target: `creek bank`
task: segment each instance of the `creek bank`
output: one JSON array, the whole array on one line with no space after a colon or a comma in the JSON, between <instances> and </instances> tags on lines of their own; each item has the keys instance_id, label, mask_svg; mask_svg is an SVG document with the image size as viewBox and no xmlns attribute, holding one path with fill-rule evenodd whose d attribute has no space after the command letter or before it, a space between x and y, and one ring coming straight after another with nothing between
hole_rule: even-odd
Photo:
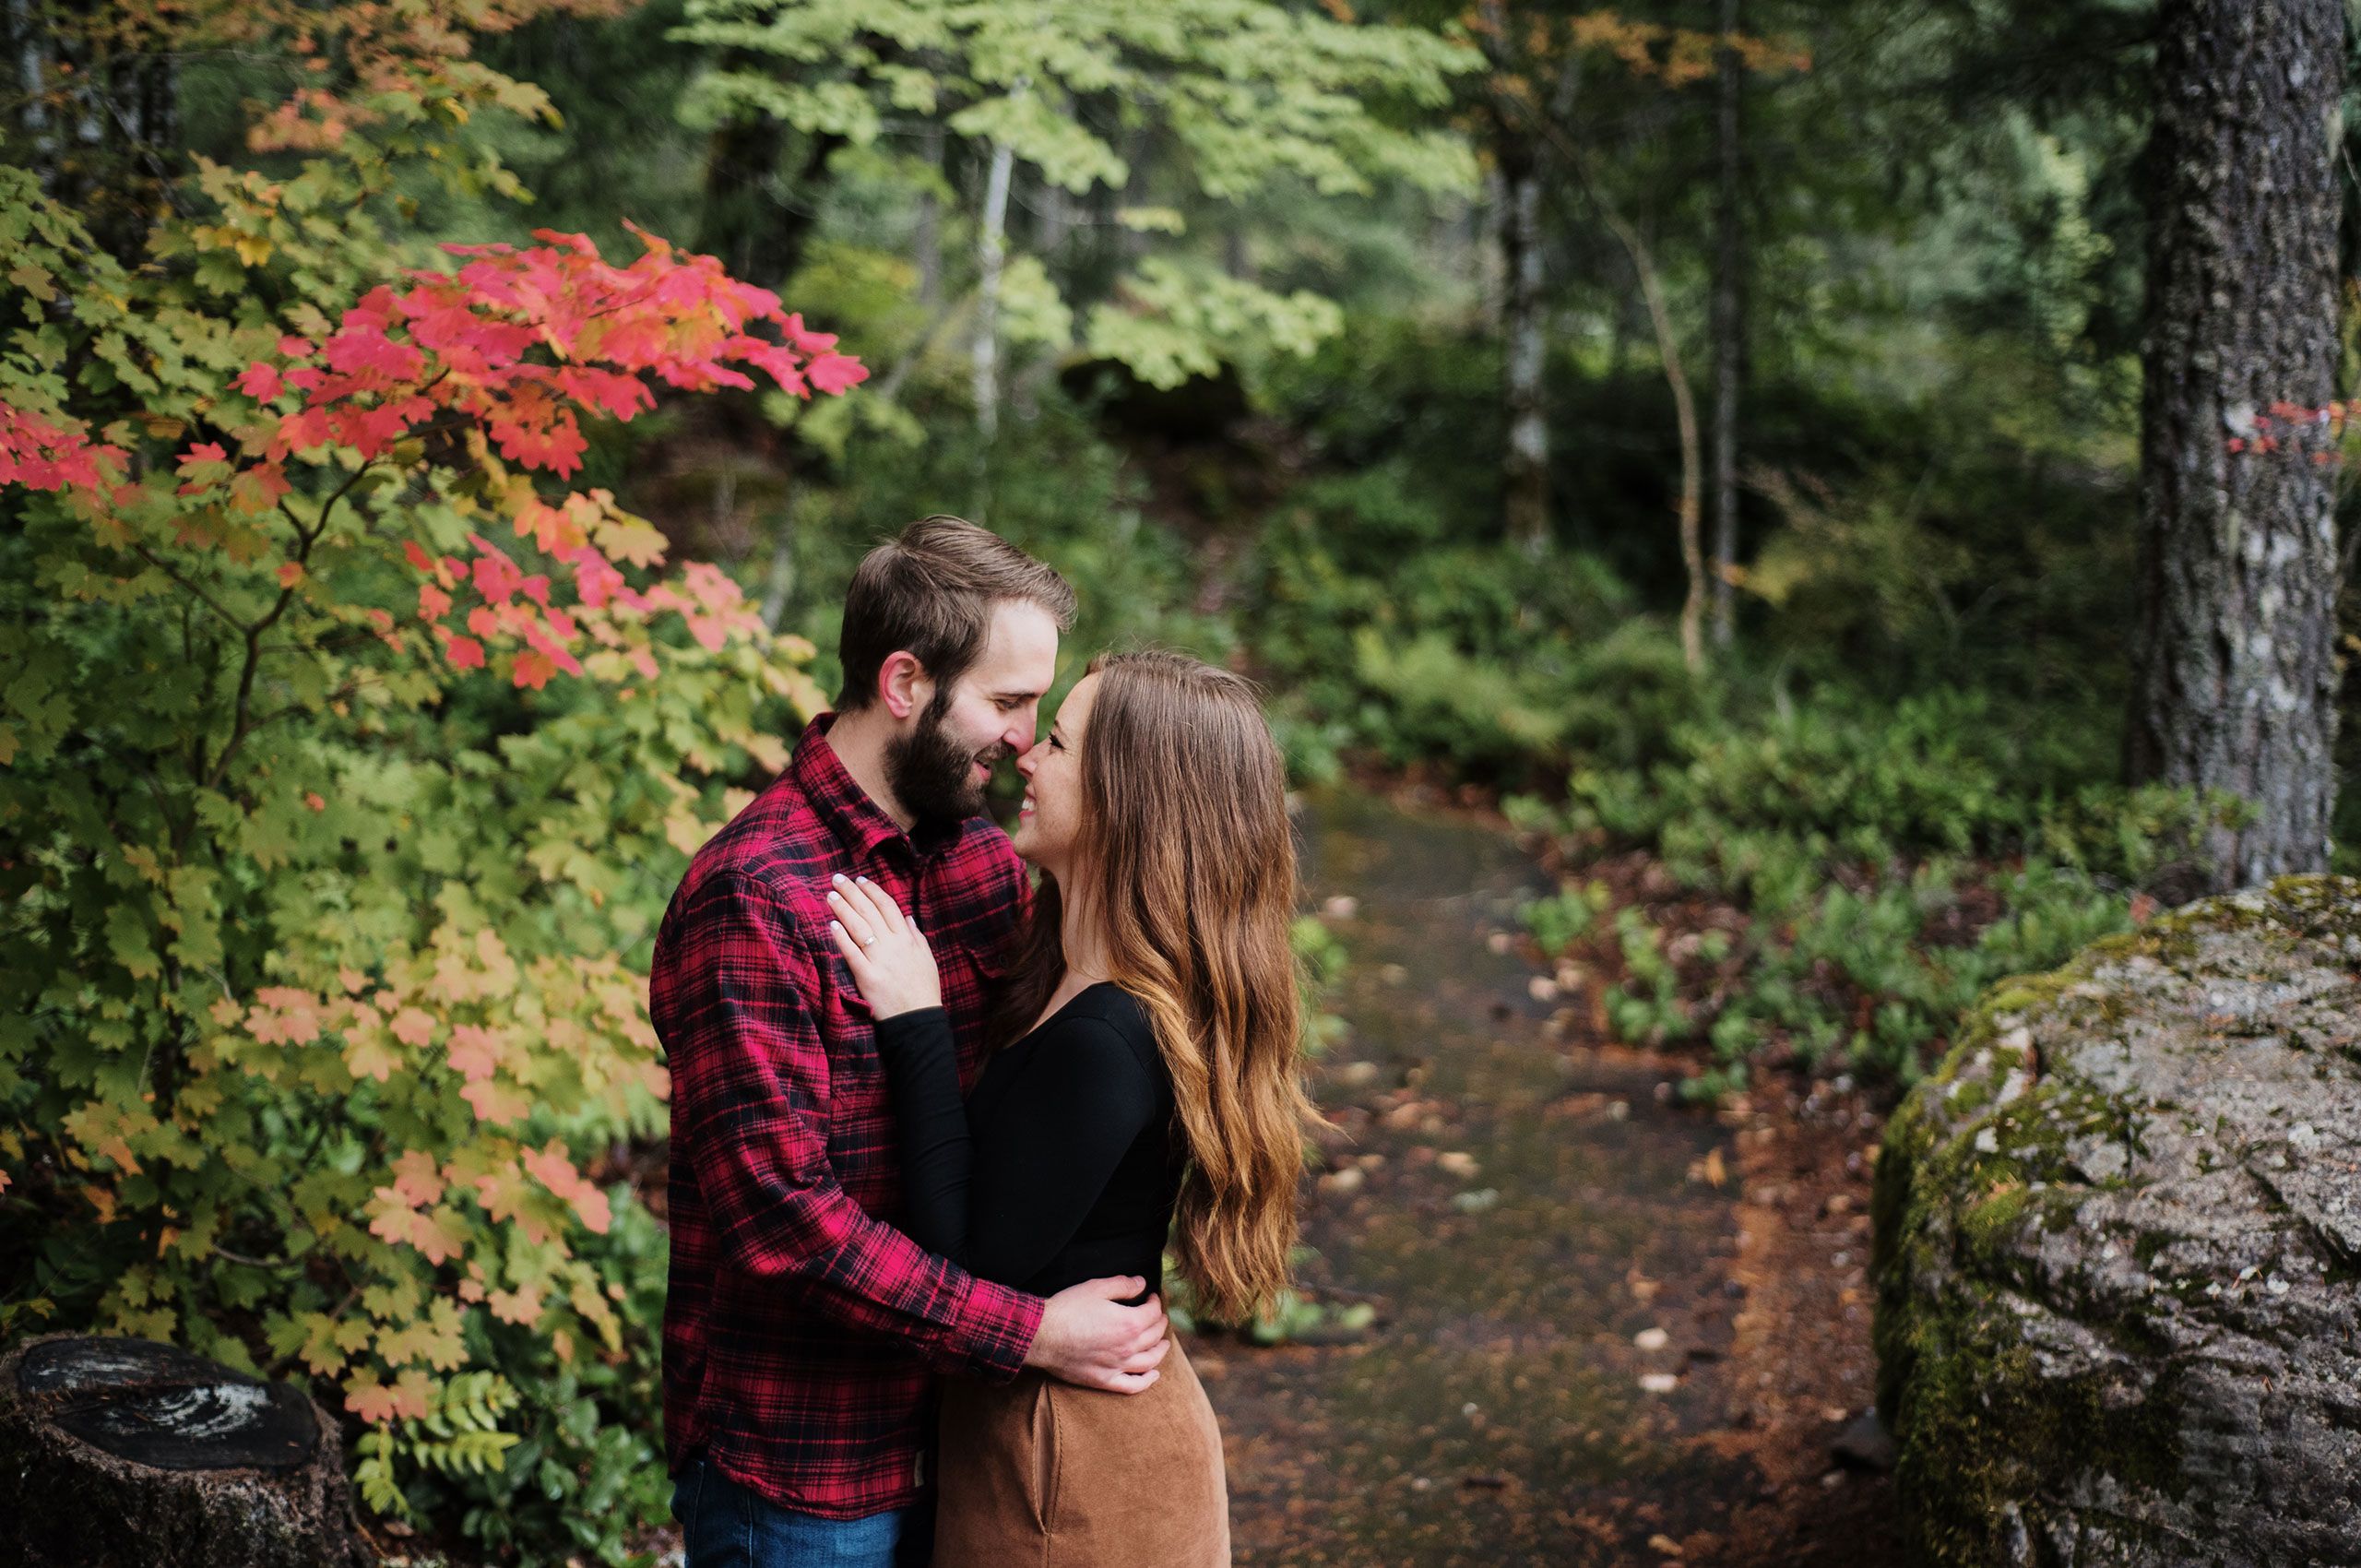
<instances>
[{"instance_id":1,"label":"creek bank","mask_svg":"<svg viewBox=\"0 0 2361 1568\"><path fill-rule=\"evenodd\" d=\"M1894 1116L1878 1166L1876 1209L1880 1397L1900 1445L1897 1483L1911 1560L1942 1568L2116 1568L2201 1562L2225 1567L2352 1562L2361 1524L2361 882L2292 876L2258 889L2196 904L2093 947L2055 973L1999 985L1966 1019L1953 1051Z\"/></svg>"}]
</instances>

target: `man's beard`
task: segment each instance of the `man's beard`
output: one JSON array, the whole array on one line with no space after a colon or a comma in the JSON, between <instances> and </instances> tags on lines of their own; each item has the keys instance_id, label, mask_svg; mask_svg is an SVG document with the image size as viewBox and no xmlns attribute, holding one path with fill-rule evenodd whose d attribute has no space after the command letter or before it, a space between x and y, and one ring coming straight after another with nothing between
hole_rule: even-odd
<instances>
[{"instance_id":1,"label":"man's beard","mask_svg":"<svg viewBox=\"0 0 2361 1568\"><path fill-rule=\"evenodd\" d=\"M931 703L913 733L888 743L884 758L887 782L903 809L918 820L955 821L983 814L985 807L984 786L972 779L972 769L979 762L992 766L1011 754L1007 746L998 743L979 752L962 747L948 734L942 721L946 704Z\"/></svg>"}]
</instances>

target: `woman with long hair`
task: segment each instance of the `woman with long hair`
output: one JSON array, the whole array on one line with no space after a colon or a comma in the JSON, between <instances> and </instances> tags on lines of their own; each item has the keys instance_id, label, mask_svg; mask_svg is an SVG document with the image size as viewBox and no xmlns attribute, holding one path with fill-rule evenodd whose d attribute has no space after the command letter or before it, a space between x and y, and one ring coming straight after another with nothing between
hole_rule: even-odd
<instances>
[{"instance_id":1,"label":"woman with long hair","mask_svg":"<svg viewBox=\"0 0 2361 1568\"><path fill-rule=\"evenodd\" d=\"M996 1051L963 1105L950 1031L919 921L866 883L838 881L832 932L875 1016L903 1145L908 1232L983 1278L1046 1296L1085 1279L1137 1275L1158 1289L1167 1238L1202 1313L1240 1322L1287 1284L1304 1132L1313 1114L1299 1073L1299 979L1288 939L1296 881L1280 756L1251 683L1230 672L1169 653L1102 655L1067 697L1047 738L1016 764L1028 783L1014 846L1042 874L1026 941L997 999ZM1139 1568L1213 1568L1230 1560L1220 1434L1203 1390L1176 1342L1134 1395L1084 1389L1028 1372L1006 1386L947 1383L941 1415L936 1562L943 1568L1122 1563Z\"/></svg>"}]
</instances>

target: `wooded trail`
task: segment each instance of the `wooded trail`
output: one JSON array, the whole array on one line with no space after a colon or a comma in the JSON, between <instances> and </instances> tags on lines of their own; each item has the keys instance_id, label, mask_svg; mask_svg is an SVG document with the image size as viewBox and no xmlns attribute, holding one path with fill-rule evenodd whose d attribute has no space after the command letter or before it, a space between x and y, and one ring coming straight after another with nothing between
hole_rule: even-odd
<instances>
[{"instance_id":1,"label":"wooded trail","mask_svg":"<svg viewBox=\"0 0 2361 1568\"><path fill-rule=\"evenodd\" d=\"M1739 1282L1739 1153L1727 1125L1662 1094L1675 1063L1589 1039L1518 951L1516 909L1547 881L1508 835L1463 819L1405 813L1363 796L1319 800L1308 816L1306 878L1353 963L1331 1005L1351 1028L1314 1071L1316 1099L1336 1129L1308 1208L1306 1282L1326 1301L1375 1304L1379 1324L1358 1343L1252 1350L1227 1339L1192 1344L1226 1433L1239 1563L1592 1564L1731 1560L1861 1563L1876 1562L1884 1483L1835 1469L1820 1420L1781 1439L1810 1449L1798 1465L1759 1456L1733 1351L1749 1293ZM1803 1469L1810 1512L1847 1521L1848 1546L1797 1525L1780 1498ZM1847 1370L1858 1380L1868 1366L1865 1311Z\"/></svg>"}]
</instances>

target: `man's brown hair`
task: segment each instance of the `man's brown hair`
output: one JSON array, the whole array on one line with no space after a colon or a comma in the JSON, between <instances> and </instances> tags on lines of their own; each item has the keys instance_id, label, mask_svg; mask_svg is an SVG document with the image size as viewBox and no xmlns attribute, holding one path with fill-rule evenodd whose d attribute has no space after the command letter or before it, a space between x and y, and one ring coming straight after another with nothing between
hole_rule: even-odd
<instances>
[{"instance_id":1,"label":"man's brown hair","mask_svg":"<svg viewBox=\"0 0 2361 1568\"><path fill-rule=\"evenodd\" d=\"M1071 628L1076 603L1072 588L1055 570L1022 552L991 531L955 517L936 514L911 524L896 540L878 545L862 559L847 594L838 650L844 683L835 705L839 711L859 711L875 701L882 665L895 651L909 652L936 683L941 701L982 652L994 604L1006 600L1035 603L1050 613L1062 633Z\"/></svg>"}]
</instances>

